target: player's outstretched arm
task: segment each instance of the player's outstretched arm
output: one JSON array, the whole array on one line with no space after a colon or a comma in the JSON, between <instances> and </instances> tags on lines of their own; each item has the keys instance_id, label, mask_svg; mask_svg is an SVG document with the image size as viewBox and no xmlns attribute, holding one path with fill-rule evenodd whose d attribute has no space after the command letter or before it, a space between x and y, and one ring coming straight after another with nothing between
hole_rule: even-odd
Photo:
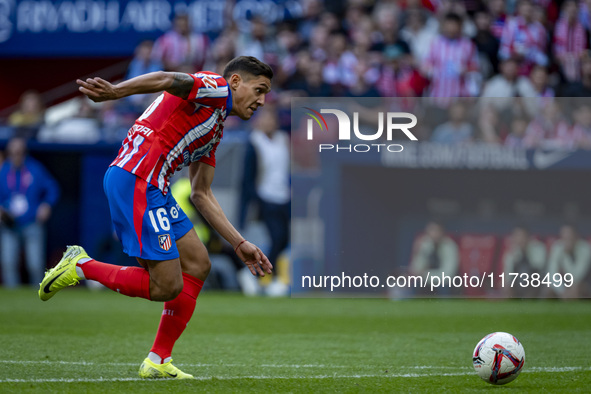
<instances>
[{"instance_id":1,"label":"player's outstretched arm","mask_svg":"<svg viewBox=\"0 0 591 394\"><path fill-rule=\"evenodd\" d=\"M101 102L111 100L115 100L135 94L142 94L155 93L164 91L184 99L188 98L194 83L193 79L189 74L183 73L159 71L142 75L120 83L115 85L99 77L89 78L83 81L79 79L76 81L79 86L79 91L86 95L94 102Z\"/></svg>"},{"instance_id":2,"label":"player's outstretched arm","mask_svg":"<svg viewBox=\"0 0 591 394\"><path fill-rule=\"evenodd\" d=\"M211 185L215 171L214 167L204 163L195 162L190 165L189 170L192 188L191 199L204 218L208 221L215 230L230 243L235 250L237 254L250 270L253 275L258 274L262 276L272 272L272 265L265 254L255 245L245 240L242 236L229 221L216 199L211 190Z\"/></svg>"}]
</instances>

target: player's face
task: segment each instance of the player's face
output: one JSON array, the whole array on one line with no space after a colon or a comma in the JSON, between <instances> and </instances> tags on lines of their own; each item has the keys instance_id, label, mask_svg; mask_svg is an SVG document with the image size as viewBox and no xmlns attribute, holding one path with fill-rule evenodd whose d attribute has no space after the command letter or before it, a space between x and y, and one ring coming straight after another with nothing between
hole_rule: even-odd
<instances>
[{"instance_id":1,"label":"player's face","mask_svg":"<svg viewBox=\"0 0 591 394\"><path fill-rule=\"evenodd\" d=\"M265 97L271 88L271 82L266 76L253 76L242 78L236 74L232 76L231 84L234 88L233 91L234 99L232 112L242 119L245 120L249 120L257 109L265 104ZM238 80L234 78L238 76Z\"/></svg>"}]
</instances>

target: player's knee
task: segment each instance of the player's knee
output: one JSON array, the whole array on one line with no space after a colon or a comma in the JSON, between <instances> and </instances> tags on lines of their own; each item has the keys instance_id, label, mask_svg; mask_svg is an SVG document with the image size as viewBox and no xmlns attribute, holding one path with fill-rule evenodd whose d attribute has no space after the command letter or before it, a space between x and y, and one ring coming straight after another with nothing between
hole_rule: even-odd
<instances>
[{"instance_id":1,"label":"player's knee","mask_svg":"<svg viewBox=\"0 0 591 394\"><path fill-rule=\"evenodd\" d=\"M205 280L208 276L211 270L211 262L208 257L203 259L196 259L193 264L187 264L184 272L187 274L200 279Z\"/></svg>"},{"instance_id":2,"label":"player's knee","mask_svg":"<svg viewBox=\"0 0 591 394\"><path fill-rule=\"evenodd\" d=\"M173 280L166 283L162 283L151 287L151 300L156 301L170 301L174 299L182 292L183 286L183 281L180 277L179 280Z\"/></svg>"},{"instance_id":3,"label":"player's knee","mask_svg":"<svg viewBox=\"0 0 591 394\"><path fill-rule=\"evenodd\" d=\"M203 272L203 275L207 277L209 274L211 270L211 266L212 266L211 262L208 258L204 263L202 268Z\"/></svg>"},{"instance_id":4,"label":"player's knee","mask_svg":"<svg viewBox=\"0 0 591 394\"><path fill-rule=\"evenodd\" d=\"M174 299L178 296L179 296L183 289L183 283L181 280L180 283L176 283L170 290L169 294L169 301Z\"/></svg>"}]
</instances>

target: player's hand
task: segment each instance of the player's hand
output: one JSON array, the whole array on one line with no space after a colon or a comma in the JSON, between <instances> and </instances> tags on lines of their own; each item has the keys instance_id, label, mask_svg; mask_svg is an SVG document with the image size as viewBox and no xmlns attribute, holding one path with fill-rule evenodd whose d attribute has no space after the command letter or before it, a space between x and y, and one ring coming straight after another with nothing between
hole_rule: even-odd
<instances>
[{"instance_id":1,"label":"player's hand","mask_svg":"<svg viewBox=\"0 0 591 394\"><path fill-rule=\"evenodd\" d=\"M84 81L79 79L76 81L79 86L79 91L86 95L90 99L95 102L101 102L110 100L114 100L120 98L117 93L115 86L109 82L99 77L89 78Z\"/></svg>"},{"instance_id":2,"label":"player's hand","mask_svg":"<svg viewBox=\"0 0 591 394\"><path fill-rule=\"evenodd\" d=\"M246 265L254 276L258 274L261 276L265 276L265 272L271 275L273 266L272 265L267 257L257 246L247 241L240 244L236 250L237 255Z\"/></svg>"}]
</instances>

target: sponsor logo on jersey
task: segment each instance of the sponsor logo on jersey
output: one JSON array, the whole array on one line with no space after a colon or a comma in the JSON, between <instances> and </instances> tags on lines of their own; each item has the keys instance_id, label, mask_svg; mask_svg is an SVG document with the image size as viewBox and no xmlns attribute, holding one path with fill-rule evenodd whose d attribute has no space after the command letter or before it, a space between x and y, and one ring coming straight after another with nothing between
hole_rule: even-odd
<instances>
[{"instance_id":1,"label":"sponsor logo on jersey","mask_svg":"<svg viewBox=\"0 0 591 394\"><path fill-rule=\"evenodd\" d=\"M216 89L217 89L218 85L215 79L208 75L204 75L202 78L203 83L207 88Z\"/></svg>"},{"instance_id":2,"label":"sponsor logo on jersey","mask_svg":"<svg viewBox=\"0 0 591 394\"><path fill-rule=\"evenodd\" d=\"M166 251L168 251L171 247L172 246L171 239L169 234L165 234L163 235L159 235L158 238L160 248Z\"/></svg>"}]
</instances>

